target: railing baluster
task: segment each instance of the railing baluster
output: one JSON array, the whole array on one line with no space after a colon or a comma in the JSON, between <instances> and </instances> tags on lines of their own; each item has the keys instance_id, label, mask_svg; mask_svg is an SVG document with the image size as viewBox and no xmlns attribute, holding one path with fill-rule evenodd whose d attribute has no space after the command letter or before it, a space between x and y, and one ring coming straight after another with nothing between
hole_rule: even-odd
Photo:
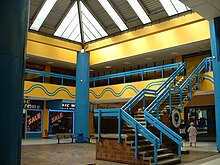
<instances>
[{"instance_id":1,"label":"railing baluster","mask_svg":"<svg viewBox=\"0 0 220 165\"><path fill-rule=\"evenodd\" d=\"M170 114L172 111L172 94L171 87L169 87L169 102Z\"/></svg>"},{"instance_id":2,"label":"railing baluster","mask_svg":"<svg viewBox=\"0 0 220 165\"><path fill-rule=\"evenodd\" d=\"M180 89L180 112L182 112L182 100L183 102L182 97L182 89Z\"/></svg>"},{"instance_id":3,"label":"railing baluster","mask_svg":"<svg viewBox=\"0 0 220 165\"><path fill-rule=\"evenodd\" d=\"M138 159L138 127L136 122L135 127L135 158Z\"/></svg>"},{"instance_id":4,"label":"railing baluster","mask_svg":"<svg viewBox=\"0 0 220 165\"><path fill-rule=\"evenodd\" d=\"M100 143L101 137L101 110L99 110L98 115L98 140Z\"/></svg>"},{"instance_id":5,"label":"railing baluster","mask_svg":"<svg viewBox=\"0 0 220 165\"><path fill-rule=\"evenodd\" d=\"M154 148L154 164L157 165L157 147L158 149L157 144L155 141Z\"/></svg>"},{"instance_id":6,"label":"railing baluster","mask_svg":"<svg viewBox=\"0 0 220 165\"><path fill-rule=\"evenodd\" d=\"M121 143L121 111L119 108L118 115L118 143Z\"/></svg>"}]
</instances>

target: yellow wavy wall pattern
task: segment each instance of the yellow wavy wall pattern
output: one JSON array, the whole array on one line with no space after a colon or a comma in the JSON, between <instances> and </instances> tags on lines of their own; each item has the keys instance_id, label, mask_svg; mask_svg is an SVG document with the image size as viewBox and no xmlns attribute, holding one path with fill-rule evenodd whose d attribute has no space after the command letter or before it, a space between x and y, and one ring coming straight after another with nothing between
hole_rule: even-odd
<instances>
[{"instance_id":1,"label":"yellow wavy wall pattern","mask_svg":"<svg viewBox=\"0 0 220 165\"><path fill-rule=\"evenodd\" d=\"M200 90L214 90L214 85L213 72L208 72L204 74L203 77L203 81L201 83Z\"/></svg>"},{"instance_id":2,"label":"yellow wavy wall pattern","mask_svg":"<svg viewBox=\"0 0 220 165\"><path fill-rule=\"evenodd\" d=\"M89 94L90 100L90 101L99 100L115 99L124 98L128 98L132 97L138 92L145 87L149 89L156 89L167 79L156 79L158 80L153 80L138 82L122 84L107 86L102 87L90 88ZM66 86L52 85L54 84L39 83L27 81L25 83L24 92L24 96L35 97L41 98L43 99L47 98L54 99L58 99L75 100L75 94L76 90L75 87Z\"/></svg>"}]
</instances>

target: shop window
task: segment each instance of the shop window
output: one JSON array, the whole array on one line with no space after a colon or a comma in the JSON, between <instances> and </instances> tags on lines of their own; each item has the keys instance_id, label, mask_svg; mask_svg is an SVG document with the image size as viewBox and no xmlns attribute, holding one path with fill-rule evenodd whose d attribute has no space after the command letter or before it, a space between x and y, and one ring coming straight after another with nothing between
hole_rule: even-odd
<instances>
[{"instance_id":1,"label":"shop window","mask_svg":"<svg viewBox=\"0 0 220 165\"><path fill-rule=\"evenodd\" d=\"M27 132L42 132L42 111L40 110L27 110Z\"/></svg>"},{"instance_id":2,"label":"shop window","mask_svg":"<svg viewBox=\"0 0 220 165\"><path fill-rule=\"evenodd\" d=\"M63 111L62 110L56 111L50 110L49 115L49 134L64 133L73 133L73 112Z\"/></svg>"}]
</instances>

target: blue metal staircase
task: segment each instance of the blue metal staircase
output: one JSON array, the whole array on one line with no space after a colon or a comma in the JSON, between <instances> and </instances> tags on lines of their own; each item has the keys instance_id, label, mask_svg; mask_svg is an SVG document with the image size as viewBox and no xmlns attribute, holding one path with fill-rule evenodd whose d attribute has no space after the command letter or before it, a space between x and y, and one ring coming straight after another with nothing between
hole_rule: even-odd
<instances>
[{"instance_id":1,"label":"blue metal staircase","mask_svg":"<svg viewBox=\"0 0 220 165\"><path fill-rule=\"evenodd\" d=\"M126 143L130 145L135 152L135 157L143 156L143 160L150 160L155 164L169 164L176 163L180 162L181 158L181 152L182 138L176 132L160 121L161 114L166 113L170 113L174 110L182 111L182 108L185 102L192 99L193 94L194 90L199 89L202 75L210 69L212 65L212 58L205 58L197 67L188 77L181 75L184 71L186 64L182 62L179 67L172 74L157 90L150 90L145 88L140 91L121 108L115 109L98 109L94 111L95 114L98 118L98 141L102 140L101 139L101 117L106 116L113 116L118 118L118 143L122 142L121 141L122 126L123 122L126 128L127 126L127 132L125 132L128 136ZM153 101L146 107L145 106L143 112L139 112L138 114L134 115L134 105L141 100L147 96L145 95L150 95L154 97ZM175 151L177 151L177 154L174 153L165 146L164 142L164 138L171 142L176 146Z\"/></svg>"}]
</instances>

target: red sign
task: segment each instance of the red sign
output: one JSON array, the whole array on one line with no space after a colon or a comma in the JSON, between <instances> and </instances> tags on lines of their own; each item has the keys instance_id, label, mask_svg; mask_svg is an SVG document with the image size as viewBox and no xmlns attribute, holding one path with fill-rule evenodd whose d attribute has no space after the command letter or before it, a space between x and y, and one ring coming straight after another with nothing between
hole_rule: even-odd
<instances>
[{"instance_id":1,"label":"red sign","mask_svg":"<svg viewBox=\"0 0 220 165\"><path fill-rule=\"evenodd\" d=\"M38 113L29 119L28 120L28 125L34 124L33 123L41 118L41 113Z\"/></svg>"},{"instance_id":2,"label":"red sign","mask_svg":"<svg viewBox=\"0 0 220 165\"><path fill-rule=\"evenodd\" d=\"M54 115L51 119L52 124L53 123L64 117L64 116L62 112L57 115L55 117Z\"/></svg>"}]
</instances>

